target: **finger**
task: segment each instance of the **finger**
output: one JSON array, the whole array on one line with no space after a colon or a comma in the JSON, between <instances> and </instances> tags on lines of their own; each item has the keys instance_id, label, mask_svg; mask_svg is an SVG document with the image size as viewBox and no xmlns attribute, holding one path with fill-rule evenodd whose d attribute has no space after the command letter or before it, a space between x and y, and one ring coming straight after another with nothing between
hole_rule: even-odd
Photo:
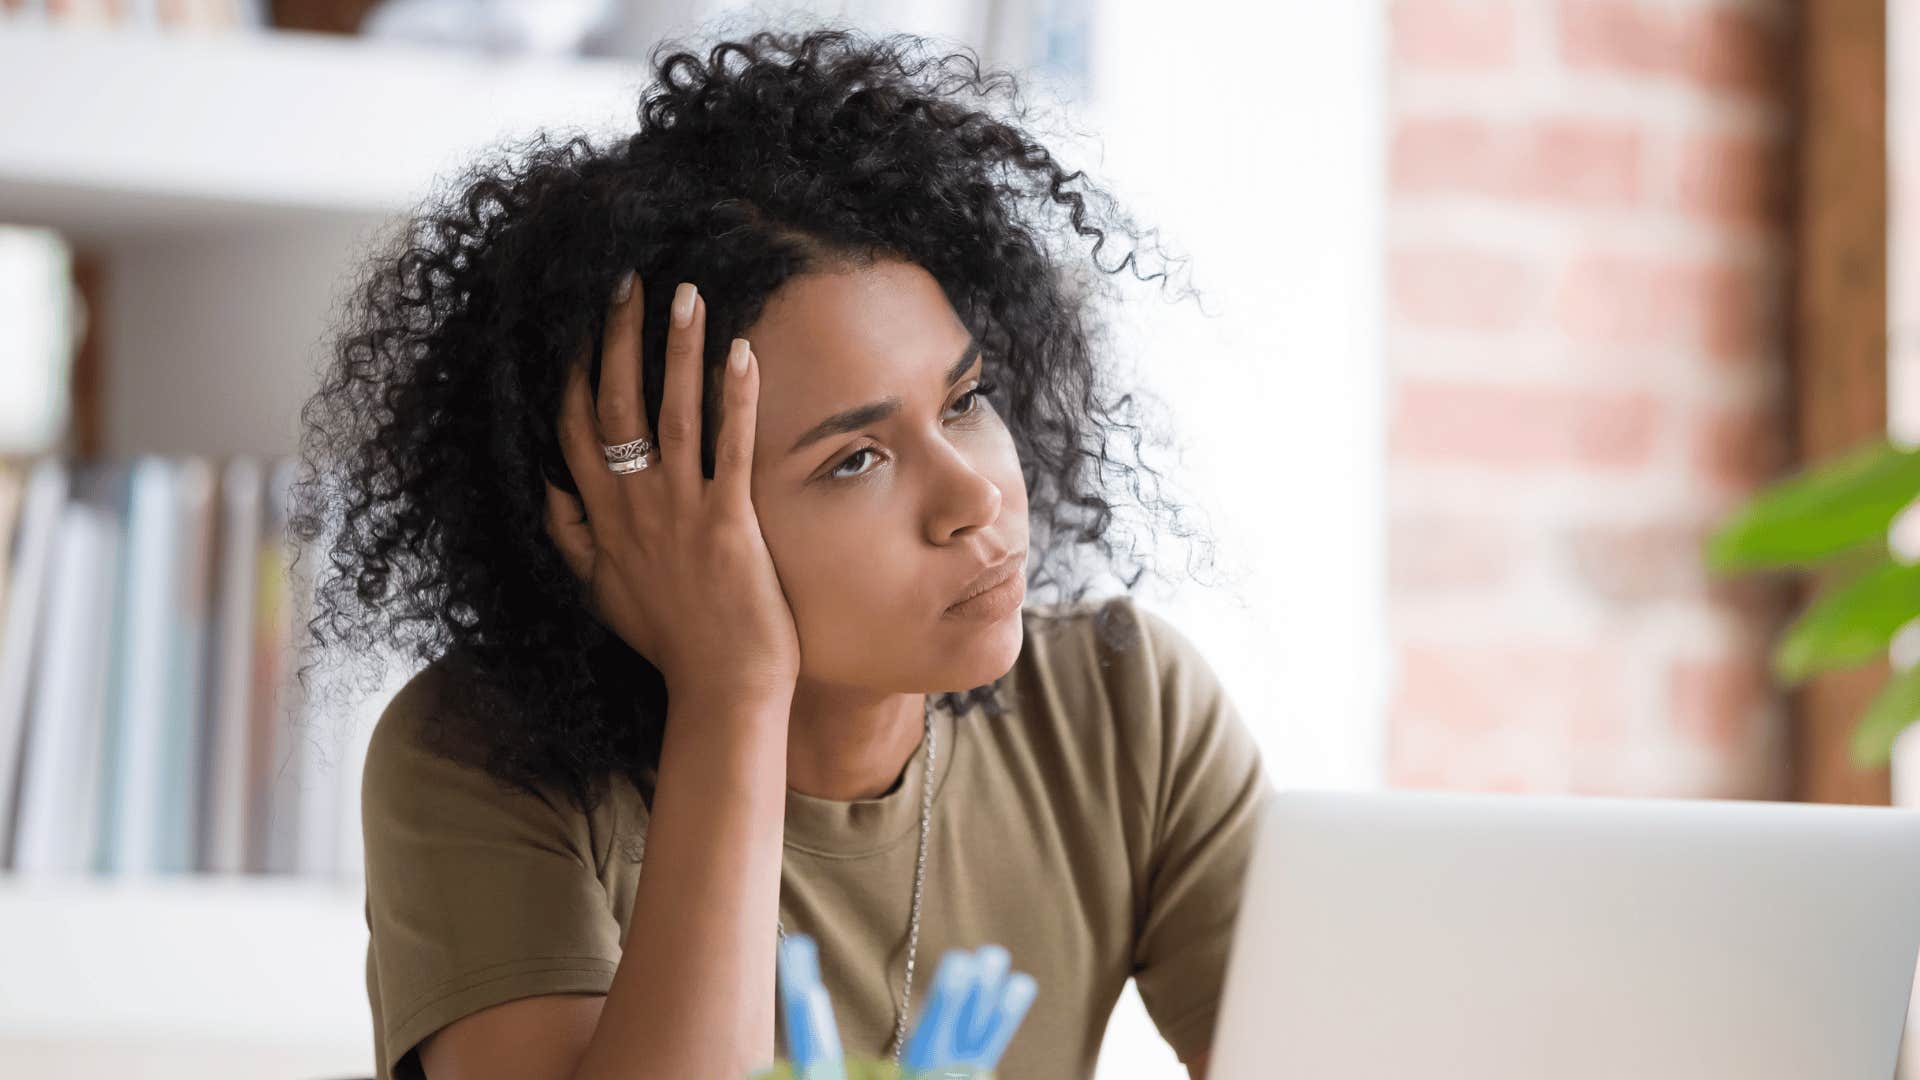
<instances>
[{"instance_id":1,"label":"finger","mask_svg":"<svg viewBox=\"0 0 1920 1080\"><path fill-rule=\"evenodd\" d=\"M613 481L618 478L608 470L596 429L586 364L577 361L568 365L557 431L560 448L575 486L579 489L582 506L589 520L611 520L612 514L603 515L597 511L602 507L613 507L621 495Z\"/></svg>"},{"instance_id":2,"label":"finger","mask_svg":"<svg viewBox=\"0 0 1920 1080\"><path fill-rule=\"evenodd\" d=\"M610 306L603 333L596 414L599 432L606 444L620 444L648 435L646 415L642 400L640 362L641 319L643 307L643 286L635 272L628 297L623 300L616 297Z\"/></svg>"},{"instance_id":3,"label":"finger","mask_svg":"<svg viewBox=\"0 0 1920 1080\"><path fill-rule=\"evenodd\" d=\"M724 392L720 429L716 437L714 491L717 497L736 507L745 507L751 504L751 479L756 425L759 376L757 361L746 338L735 338L731 343L727 363L722 373ZM735 370L735 362L745 364L742 370Z\"/></svg>"},{"instance_id":4,"label":"finger","mask_svg":"<svg viewBox=\"0 0 1920 1080\"><path fill-rule=\"evenodd\" d=\"M568 568L583 581L591 581L594 556L594 548L591 530L580 502L548 481L546 485L546 527Z\"/></svg>"},{"instance_id":5,"label":"finger","mask_svg":"<svg viewBox=\"0 0 1920 1080\"><path fill-rule=\"evenodd\" d=\"M692 283L683 283L677 288L666 352L666 366L659 419L658 439L668 482L683 494L692 495L701 479L700 406L705 305Z\"/></svg>"}]
</instances>

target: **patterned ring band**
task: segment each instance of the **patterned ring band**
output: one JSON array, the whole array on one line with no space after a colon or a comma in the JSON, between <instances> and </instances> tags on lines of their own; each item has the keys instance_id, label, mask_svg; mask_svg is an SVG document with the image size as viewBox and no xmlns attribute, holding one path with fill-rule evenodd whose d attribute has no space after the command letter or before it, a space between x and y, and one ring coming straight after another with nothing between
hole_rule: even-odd
<instances>
[{"instance_id":1,"label":"patterned ring band","mask_svg":"<svg viewBox=\"0 0 1920 1080\"><path fill-rule=\"evenodd\" d=\"M618 461L608 462L609 471L622 475L643 471L651 467L658 460L650 455Z\"/></svg>"},{"instance_id":2,"label":"patterned ring band","mask_svg":"<svg viewBox=\"0 0 1920 1080\"><path fill-rule=\"evenodd\" d=\"M643 457L656 447L650 438L643 436L632 441L614 445L602 444L604 457L609 464Z\"/></svg>"}]
</instances>

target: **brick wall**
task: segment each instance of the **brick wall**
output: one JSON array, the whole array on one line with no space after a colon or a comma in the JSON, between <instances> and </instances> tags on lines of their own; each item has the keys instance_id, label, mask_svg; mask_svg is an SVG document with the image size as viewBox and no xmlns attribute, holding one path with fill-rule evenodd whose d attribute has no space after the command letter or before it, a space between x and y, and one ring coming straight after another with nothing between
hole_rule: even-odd
<instances>
[{"instance_id":1,"label":"brick wall","mask_svg":"<svg viewBox=\"0 0 1920 1080\"><path fill-rule=\"evenodd\" d=\"M1783 714L1763 660L1786 609L1776 585L1708 580L1698 558L1703 537L1729 508L1784 467L1783 412L1789 5L1769 0L1400 0L1392 5L1389 216L1389 600L1396 673L1391 709L1389 781L1398 786L1521 791L1772 797L1784 792Z\"/></svg>"}]
</instances>

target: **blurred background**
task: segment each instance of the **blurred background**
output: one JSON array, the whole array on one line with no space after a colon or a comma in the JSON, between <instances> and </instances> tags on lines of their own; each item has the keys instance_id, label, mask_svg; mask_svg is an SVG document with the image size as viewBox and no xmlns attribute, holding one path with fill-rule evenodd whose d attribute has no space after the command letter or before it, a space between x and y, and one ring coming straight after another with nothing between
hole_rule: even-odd
<instances>
[{"instance_id":1,"label":"blurred background","mask_svg":"<svg viewBox=\"0 0 1920 1080\"><path fill-rule=\"evenodd\" d=\"M1169 490L1203 514L1218 560L1146 591L1209 655L1283 785L1920 804L1920 753L1900 732L1920 711L1915 455L1920 395L1920 12L1895 0L1195 0L1170 10L1135 0L826 0L798 9L974 48L1062 121L1046 138L1180 255L1198 301L1141 287L1111 310L1120 363L1161 402ZM360 251L481 148L543 127L609 138L631 126L649 48L663 38L796 9L646 0L0 1L0 953L0 1076L323 1077L372 1075L357 791L365 734L406 670L347 715L313 716L286 679L286 648L302 607L278 541L297 419ZM1101 1080L1184 1076L1129 992L1102 1051Z\"/></svg>"}]
</instances>

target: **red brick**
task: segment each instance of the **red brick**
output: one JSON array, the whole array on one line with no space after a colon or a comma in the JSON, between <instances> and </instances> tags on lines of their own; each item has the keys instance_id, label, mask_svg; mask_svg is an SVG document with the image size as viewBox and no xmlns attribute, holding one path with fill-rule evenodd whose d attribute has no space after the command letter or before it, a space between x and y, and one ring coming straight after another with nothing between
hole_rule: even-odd
<instances>
[{"instance_id":1,"label":"red brick","mask_svg":"<svg viewBox=\"0 0 1920 1080\"><path fill-rule=\"evenodd\" d=\"M1534 198L1585 205L1616 205L1636 202L1640 198L1644 137L1639 128L1594 120L1566 118L1542 122L1533 134L1526 167Z\"/></svg>"},{"instance_id":2,"label":"red brick","mask_svg":"<svg viewBox=\"0 0 1920 1080\"><path fill-rule=\"evenodd\" d=\"M1760 352L1773 321L1775 299L1759 273L1728 264L1600 253L1579 257L1563 277L1556 306L1558 326L1576 342L1620 348L1666 348L1699 349L1718 359L1751 361Z\"/></svg>"},{"instance_id":3,"label":"red brick","mask_svg":"<svg viewBox=\"0 0 1920 1080\"><path fill-rule=\"evenodd\" d=\"M1519 327L1539 308L1544 287L1539 273L1526 260L1518 257L1463 248L1448 250L1398 250L1391 256L1391 291L1393 315L1415 326L1501 334Z\"/></svg>"},{"instance_id":4,"label":"red brick","mask_svg":"<svg viewBox=\"0 0 1920 1080\"><path fill-rule=\"evenodd\" d=\"M1626 611L1653 603L1696 600L1702 596L1707 582L1701 551L1710 526L1705 522L1654 520L1619 524L1585 524L1568 531L1561 540L1568 566L1583 591L1613 610Z\"/></svg>"},{"instance_id":5,"label":"red brick","mask_svg":"<svg viewBox=\"0 0 1920 1080\"><path fill-rule=\"evenodd\" d=\"M1389 524L1389 589L1396 595L1456 591L1486 592L1509 578L1514 561L1512 537L1498 524L1483 516L1427 515L1396 515Z\"/></svg>"},{"instance_id":6,"label":"red brick","mask_svg":"<svg viewBox=\"0 0 1920 1080\"><path fill-rule=\"evenodd\" d=\"M1648 481L1646 516L1578 524L1555 521L1537 542L1502 523L1476 524L1476 505L1399 512L1389 521L1389 621L1403 661L1389 712L1388 778L1395 786L1699 795L1764 772L1783 776L1781 759L1755 742L1774 696L1763 671L1766 646L1802 594L1783 578L1707 576L1698 549L1725 501L1763 481L1778 432L1760 405L1721 401L1718 390L1779 362L1785 295L1771 259L1721 253L1773 249L1790 195L1783 136L1680 125L1632 106L1646 96L1737 102L1760 129L1788 120L1790 7L1781 0L1565 0L1531 6L1523 0L1394 0L1391 64L1432 76L1399 83L1389 161L1396 220L1415 225L1389 249L1390 316L1395 326L1482 339L1501 357L1538 345L1528 387L1403 375L1391 386L1392 467L1423 476L1427 465L1465 464L1494 491L1501 483L1572 484L1614 468L1608 487ZM1681 659L1662 636L1552 645L1519 619L1501 622L1512 586L1534 556L1554 561L1526 582L1550 608L1600 605L1613 626L1667 614L1712 625L1730 658ZM1588 249L1579 238L1606 226L1582 212L1599 209L1655 244L1652 255ZM1406 247L1468 200L1492 232ZM1486 109L1412 96L1430 83L1515 96ZM1537 36L1569 72L1537 83L1519 70L1539 64ZM1552 224L1544 254L1515 255L1538 224ZM1459 634L1432 638L1432 616L1459 610ZM1666 725L1643 747L1627 725L1637 718ZM1685 506L1662 508L1679 471L1689 480ZM1714 249L1664 244L1661 231L1703 237ZM1683 644L1696 658L1706 643L1689 636Z\"/></svg>"},{"instance_id":7,"label":"red brick","mask_svg":"<svg viewBox=\"0 0 1920 1080\"><path fill-rule=\"evenodd\" d=\"M1626 714L1627 663L1623 652L1611 646L1520 644L1476 646L1450 646L1404 643L1399 648L1399 678L1394 692L1392 711L1397 725L1416 724L1455 740L1469 740L1503 730L1536 728L1543 725L1566 733L1575 744L1598 745L1617 737Z\"/></svg>"},{"instance_id":8,"label":"red brick","mask_svg":"<svg viewBox=\"0 0 1920 1080\"><path fill-rule=\"evenodd\" d=\"M1689 462L1699 480L1711 490L1744 494L1778 478L1790 463L1789 435L1776 412L1760 406L1700 408L1688 421Z\"/></svg>"},{"instance_id":9,"label":"red brick","mask_svg":"<svg viewBox=\"0 0 1920 1080\"><path fill-rule=\"evenodd\" d=\"M1682 72L1696 84L1720 90L1749 91L1774 100L1785 108L1792 89L1790 37L1788 28L1780 19L1770 19L1762 12L1770 7L1777 11L1785 5L1749 2L1742 6L1718 6L1696 13L1692 33L1694 47L1682 54Z\"/></svg>"},{"instance_id":10,"label":"red brick","mask_svg":"<svg viewBox=\"0 0 1920 1080\"><path fill-rule=\"evenodd\" d=\"M1397 0L1392 7L1392 63L1397 67L1461 70L1497 70L1511 65L1515 51L1515 9L1511 2L1443 0Z\"/></svg>"},{"instance_id":11,"label":"red brick","mask_svg":"<svg viewBox=\"0 0 1920 1080\"><path fill-rule=\"evenodd\" d=\"M1560 57L1569 67L1677 80L1711 91L1783 98L1788 89L1787 40L1784 26L1764 14L1773 4L1674 5L1660 0L1560 0L1558 32Z\"/></svg>"},{"instance_id":12,"label":"red brick","mask_svg":"<svg viewBox=\"0 0 1920 1080\"><path fill-rule=\"evenodd\" d=\"M1642 391L1605 391L1550 387L1503 387L1407 378L1397 383L1389 437L1394 455L1405 460L1466 462L1507 466L1580 465L1613 468L1643 465L1651 456L1662 417L1663 403Z\"/></svg>"},{"instance_id":13,"label":"red brick","mask_svg":"<svg viewBox=\"0 0 1920 1080\"><path fill-rule=\"evenodd\" d=\"M1784 625L1804 596L1799 580L1787 574L1769 575L1743 574L1708 576L1705 595L1708 610L1715 615L1737 625L1750 628L1765 639L1771 639Z\"/></svg>"},{"instance_id":14,"label":"red brick","mask_svg":"<svg viewBox=\"0 0 1920 1080\"><path fill-rule=\"evenodd\" d=\"M1668 691L1671 728L1683 737L1725 754L1733 751L1760 720L1760 712L1773 693L1763 658L1757 654L1710 659L1688 659L1676 661L1669 674Z\"/></svg>"},{"instance_id":15,"label":"red brick","mask_svg":"<svg viewBox=\"0 0 1920 1080\"><path fill-rule=\"evenodd\" d=\"M1781 620L1792 597L1789 580L1758 575L1718 576L1706 570L1704 544L1725 513L1698 506L1691 515L1620 523L1588 523L1567 530L1558 538L1561 556L1579 590L1618 614L1631 614L1637 609L1656 604L1681 606L1694 611L1709 611L1731 623L1758 628L1772 627Z\"/></svg>"},{"instance_id":16,"label":"red brick","mask_svg":"<svg viewBox=\"0 0 1920 1080\"><path fill-rule=\"evenodd\" d=\"M1710 357L1741 366L1768 361L1780 340L1782 308L1786 302L1783 288L1758 271L1723 264L1703 271L1700 276L1703 312L1702 343Z\"/></svg>"},{"instance_id":17,"label":"red brick","mask_svg":"<svg viewBox=\"0 0 1920 1080\"><path fill-rule=\"evenodd\" d=\"M1638 204L1643 198L1645 134L1634 125L1579 118L1556 118L1524 123L1493 123L1471 116L1431 116L1401 119L1395 129L1390 150L1392 185L1397 192L1412 194L1470 194L1512 200L1574 206L1620 206Z\"/></svg>"},{"instance_id":18,"label":"red brick","mask_svg":"<svg viewBox=\"0 0 1920 1080\"><path fill-rule=\"evenodd\" d=\"M1513 177L1495 164L1495 158L1511 151L1509 129L1499 128L1475 116L1405 117L1396 122L1389 151L1391 178L1395 190L1410 192L1435 191L1455 191L1503 193L1509 192Z\"/></svg>"},{"instance_id":19,"label":"red brick","mask_svg":"<svg viewBox=\"0 0 1920 1080\"><path fill-rule=\"evenodd\" d=\"M1707 220L1784 228L1788 209L1788 161L1783 143L1778 138L1741 135L1694 135L1682 145L1676 199L1680 209Z\"/></svg>"}]
</instances>

